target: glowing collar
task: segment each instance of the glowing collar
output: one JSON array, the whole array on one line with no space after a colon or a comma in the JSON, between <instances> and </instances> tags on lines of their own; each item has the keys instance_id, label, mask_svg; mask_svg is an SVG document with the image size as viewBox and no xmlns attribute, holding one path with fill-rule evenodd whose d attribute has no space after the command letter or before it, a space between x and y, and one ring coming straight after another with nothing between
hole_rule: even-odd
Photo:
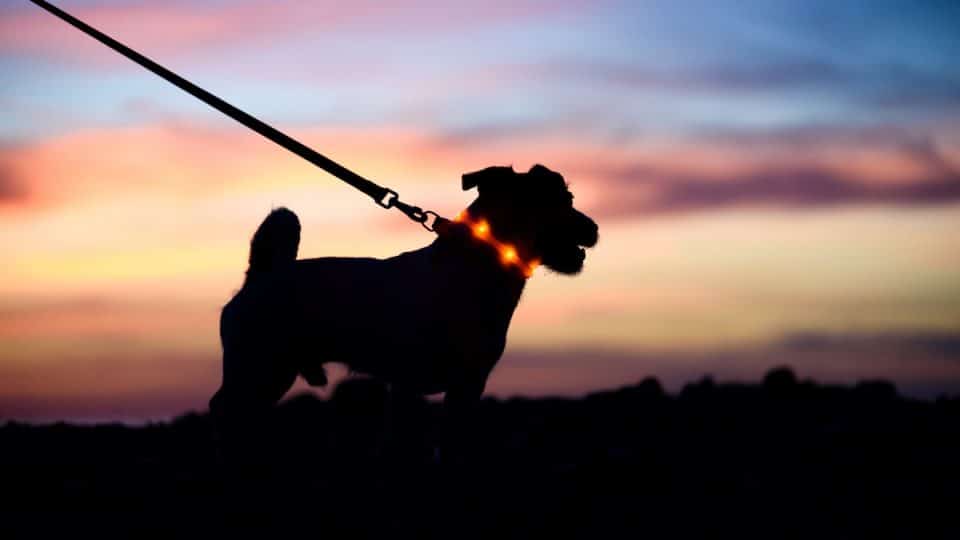
<instances>
[{"instance_id":1,"label":"glowing collar","mask_svg":"<svg viewBox=\"0 0 960 540\"><path fill-rule=\"evenodd\" d=\"M525 262L519 256L515 247L511 244L498 241L494 236L488 222L484 219L473 219L465 209L455 216L453 221L464 225L470 228L473 237L491 246L498 251L501 264L507 268L517 268L525 278L531 277L533 272L540 263L539 259L534 259Z\"/></svg>"}]
</instances>

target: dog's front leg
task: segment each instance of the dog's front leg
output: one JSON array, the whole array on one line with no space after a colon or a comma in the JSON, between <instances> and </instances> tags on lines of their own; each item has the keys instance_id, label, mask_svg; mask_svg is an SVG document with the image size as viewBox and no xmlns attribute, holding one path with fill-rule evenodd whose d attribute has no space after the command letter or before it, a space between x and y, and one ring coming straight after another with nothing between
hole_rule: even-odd
<instances>
[{"instance_id":1,"label":"dog's front leg","mask_svg":"<svg viewBox=\"0 0 960 540\"><path fill-rule=\"evenodd\" d=\"M444 397L443 404L444 412L443 417L444 421L441 446L439 450L441 460L450 463L457 463L469 458L470 451L473 447L473 437L476 433L477 416L480 402L490 370L486 369L472 369L458 375L451 383Z\"/></svg>"}]
</instances>

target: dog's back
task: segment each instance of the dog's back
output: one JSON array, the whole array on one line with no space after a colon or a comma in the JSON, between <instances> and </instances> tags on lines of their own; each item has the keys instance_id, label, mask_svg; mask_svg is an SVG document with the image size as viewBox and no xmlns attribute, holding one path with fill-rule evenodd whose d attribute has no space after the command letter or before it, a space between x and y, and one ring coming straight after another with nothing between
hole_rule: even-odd
<instances>
[{"instance_id":1,"label":"dog's back","mask_svg":"<svg viewBox=\"0 0 960 540\"><path fill-rule=\"evenodd\" d=\"M400 369L388 361L400 350L421 350L428 354L425 329L435 325L436 310L421 310L432 302L427 281L428 248L386 259L329 257L296 261L301 226L296 215L288 209L280 208L271 212L253 235L246 278L242 288L223 308L220 321L220 334L223 351L223 383L209 404L216 417L247 416L253 410L266 409L280 399L300 374L313 386L326 384L323 362L333 360L346 364L353 370L394 378Z\"/></svg>"}]
</instances>

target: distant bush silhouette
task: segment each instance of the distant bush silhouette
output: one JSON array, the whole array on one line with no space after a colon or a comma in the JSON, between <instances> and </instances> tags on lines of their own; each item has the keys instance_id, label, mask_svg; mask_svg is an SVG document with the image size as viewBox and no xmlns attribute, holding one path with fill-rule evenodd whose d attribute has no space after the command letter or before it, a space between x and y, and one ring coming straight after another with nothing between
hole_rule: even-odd
<instances>
[{"instance_id":1,"label":"distant bush silhouette","mask_svg":"<svg viewBox=\"0 0 960 540\"><path fill-rule=\"evenodd\" d=\"M339 537L496 537L579 536L864 538L868 537L957 538L960 532L950 504L960 481L960 398L942 398L933 402L904 399L886 381L866 381L853 386L820 385L798 379L788 367L772 369L760 385L718 383L709 377L688 385L677 395L666 394L656 378L575 399L483 399L478 416L478 441L470 460L456 467L432 460L441 416L438 403L392 396L387 387L372 380L351 380L338 387L327 401L305 393L280 403L272 417L275 462L257 479L232 484L222 478L207 414L188 413L168 423L138 427L5 424L0 430L0 454L8 503L0 510L3 529L37 536L86 532L127 536L196 536L222 534L224 524L236 524L239 533L264 526L263 534L306 533ZM228 502L252 491L260 494L239 519Z\"/></svg>"},{"instance_id":2,"label":"distant bush silhouette","mask_svg":"<svg viewBox=\"0 0 960 540\"><path fill-rule=\"evenodd\" d=\"M788 367L777 367L769 371L765 376L763 380L763 387L768 390L777 393L782 393L789 392L795 389L797 384L797 380L793 371Z\"/></svg>"}]
</instances>

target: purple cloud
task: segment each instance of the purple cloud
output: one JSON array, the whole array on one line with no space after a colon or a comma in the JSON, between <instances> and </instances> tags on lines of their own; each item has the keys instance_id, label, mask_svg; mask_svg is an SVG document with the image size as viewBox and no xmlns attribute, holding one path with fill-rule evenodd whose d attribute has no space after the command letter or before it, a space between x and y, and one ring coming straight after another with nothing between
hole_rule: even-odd
<instances>
[{"instance_id":1,"label":"purple cloud","mask_svg":"<svg viewBox=\"0 0 960 540\"><path fill-rule=\"evenodd\" d=\"M960 201L960 172L943 156L929 139L903 139L887 150L898 152L918 165L919 172L893 183L860 178L820 164L759 164L749 171L734 178L702 172L688 172L682 164L667 167L642 163L606 175L610 192L617 194L595 211L609 215L641 215L702 210L736 206L767 206L793 208L803 208L850 204L928 205ZM795 142L790 146L804 146ZM745 145L740 140L735 146Z\"/></svg>"},{"instance_id":2,"label":"purple cloud","mask_svg":"<svg viewBox=\"0 0 960 540\"><path fill-rule=\"evenodd\" d=\"M960 108L960 79L950 73L896 64L881 64L841 65L825 59L799 59L775 58L762 63L752 64L730 62L716 65L661 68L644 65L588 62L573 60L543 62L539 64L506 68L504 72L515 77L567 82L574 81L610 86L627 90L643 90L669 92L704 93L728 92L746 94L756 93L813 92L821 99L826 95L836 97L855 105L864 105L870 108L889 107L904 109L927 108L937 110Z\"/></svg>"},{"instance_id":3,"label":"purple cloud","mask_svg":"<svg viewBox=\"0 0 960 540\"><path fill-rule=\"evenodd\" d=\"M759 170L733 181L721 181L711 178L681 175L649 177L641 170L635 170L620 177L620 184L638 183L657 186L658 194L649 201L632 210L639 213L684 211L740 205L766 205L792 207L811 207L841 204L872 203L912 205L945 203L960 200L960 178L956 174L918 178L907 183L892 185L869 185L833 172L817 168L789 168L783 169Z\"/></svg>"},{"instance_id":4,"label":"purple cloud","mask_svg":"<svg viewBox=\"0 0 960 540\"><path fill-rule=\"evenodd\" d=\"M592 347L558 350L529 348L508 350L494 372L488 392L503 397L520 394L581 396L590 391L605 390L635 383L649 376L657 377L669 391L677 392L687 383L709 374L721 381L759 381L772 366L791 365L802 377L811 377L819 383L851 383L864 379L886 379L894 383L905 395L924 398L960 394L960 333L906 333L803 334L786 336L780 341L732 350L705 352L659 352L641 349L625 350Z\"/></svg>"}]
</instances>

